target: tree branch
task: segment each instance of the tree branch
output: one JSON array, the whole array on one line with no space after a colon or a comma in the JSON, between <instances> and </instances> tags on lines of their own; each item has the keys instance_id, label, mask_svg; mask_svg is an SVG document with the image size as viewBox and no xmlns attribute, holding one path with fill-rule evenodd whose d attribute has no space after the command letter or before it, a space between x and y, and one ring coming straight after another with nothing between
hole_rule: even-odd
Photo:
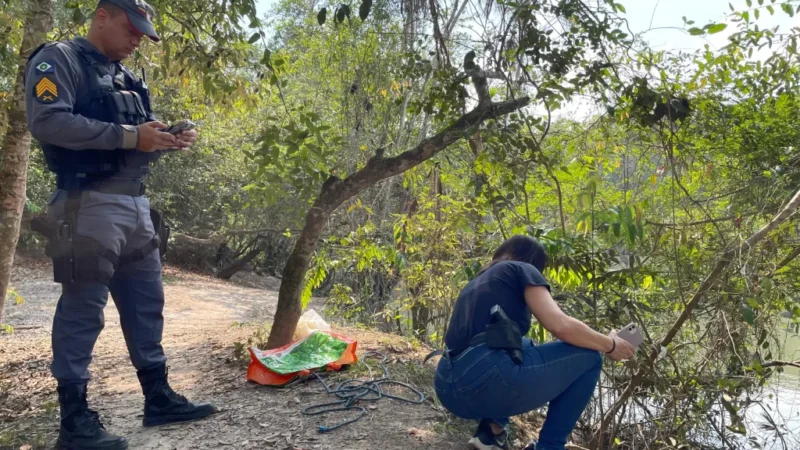
<instances>
[{"instance_id":1,"label":"tree branch","mask_svg":"<svg viewBox=\"0 0 800 450\"><path fill-rule=\"evenodd\" d=\"M773 277L777 271L784 267L792 261L797 257L800 256L800 247L797 247L790 252L776 267L773 271L771 271L768 277Z\"/></svg>"},{"instance_id":2,"label":"tree branch","mask_svg":"<svg viewBox=\"0 0 800 450\"><path fill-rule=\"evenodd\" d=\"M653 222L648 220L645 222L649 225L660 226L671 228L675 228L694 226L715 223L735 220L741 217L747 217L752 216L758 214L758 212L744 213L746 214L728 216L719 218L713 218L690 222L682 224L672 223L667 223Z\"/></svg>"},{"instance_id":3,"label":"tree branch","mask_svg":"<svg viewBox=\"0 0 800 450\"><path fill-rule=\"evenodd\" d=\"M222 231L214 235L217 236L238 236L252 234L272 233L279 234L284 234L287 230L293 233L298 233L302 230L288 228L284 229L266 228L259 228L257 229L248 229L234 230Z\"/></svg>"},{"instance_id":4,"label":"tree branch","mask_svg":"<svg viewBox=\"0 0 800 450\"><path fill-rule=\"evenodd\" d=\"M490 107L492 103L487 78L487 73L479 69L471 71L467 74L470 76L476 91L478 98L478 109Z\"/></svg>"},{"instance_id":5,"label":"tree branch","mask_svg":"<svg viewBox=\"0 0 800 450\"><path fill-rule=\"evenodd\" d=\"M393 157L385 158L379 153L369 160L366 166L361 170L341 181L337 180L332 181L331 185L339 185L337 189L327 189L328 193L336 190L341 199L335 206L356 194L365 187L384 179L404 172L424 162L451 144L462 138L469 137L479 125L488 120L503 116L527 106L530 101L529 97L523 97L516 100L480 105L434 136L421 142L414 148ZM325 188L323 193L314 206L333 206L325 196Z\"/></svg>"},{"instance_id":6,"label":"tree branch","mask_svg":"<svg viewBox=\"0 0 800 450\"><path fill-rule=\"evenodd\" d=\"M791 367L800 368L800 360L796 361L772 361L761 364L761 368L782 367L789 366Z\"/></svg>"},{"instance_id":7,"label":"tree branch","mask_svg":"<svg viewBox=\"0 0 800 450\"><path fill-rule=\"evenodd\" d=\"M202 238L198 238L183 234L178 233L174 233L173 236L176 241L190 243L188 244L203 245L215 245L222 244L224 241L221 236L217 236L210 238L206 239Z\"/></svg>"}]
</instances>

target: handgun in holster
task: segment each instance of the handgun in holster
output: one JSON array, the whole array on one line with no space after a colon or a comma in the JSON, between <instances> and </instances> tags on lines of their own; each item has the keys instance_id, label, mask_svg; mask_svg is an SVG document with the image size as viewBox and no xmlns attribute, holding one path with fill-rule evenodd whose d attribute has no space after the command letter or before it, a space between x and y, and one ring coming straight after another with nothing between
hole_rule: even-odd
<instances>
[{"instance_id":1,"label":"handgun in holster","mask_svg":"<svg viewBox=\"0 0 800 450\"><path fill-rule=\"evenodd\" d=\"M36 232L42 235L47 239L46 252L47 256L53 260L53 265L54 281L60 283L68 283L73 281L72 229L71 223L66 220L60 220L54 223L48 220L46 216L37 216L32 219L31 224L31 229Z\"/></svg>"},{"instance_id":2,"label":"handgun in holster","mask_svg":"<svg viewBox=\"0 0 800 450\"><path fill-rule=\"evenodd\" d=\"M519 366L522 362L522 335L518 325L507 316L504 311L499 305L495 305L490 312L490 319L485 332L487 345L490 348L505 349L512 360Z\"/></svg>"}]
</instances>

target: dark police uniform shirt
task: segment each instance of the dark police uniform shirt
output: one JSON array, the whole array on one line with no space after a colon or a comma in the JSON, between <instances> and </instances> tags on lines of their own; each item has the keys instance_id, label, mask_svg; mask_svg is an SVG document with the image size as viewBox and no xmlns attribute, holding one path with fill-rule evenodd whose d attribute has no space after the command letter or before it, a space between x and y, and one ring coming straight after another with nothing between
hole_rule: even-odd
<instances>
[{"instance_id":1,"label":"dark police uniform shirt","mask_svg":"<svg viewBox=\"0 0 800 450\"><path fill-rule=\"evenodd\" d=\"M549 291L549 286L541 273L531 264L515 261L501 261L486 270L468 283L461 292L456 302L445 338L445 344L450 351L460 353L469 347L469 342L472 337L485 331L489 321L491 308L497 305L501 306L509 318L517 323L523 335L527 334L531 326L531 313L525 301L524 294L526 286L545 286Z\"/></svg>"},{"instance_id":2,"label":"dark police uniform shirt","mask_svg":"<svg viewBox=\"0 0 800 450\"><path fill-rule=\"evenodd\" d=\"M65 44L60 43L41 50L29 63L25 78L26 104L29 129L33 137L42 142L53 144L72 150L99 150L134 149L137 142L124 142L122 126L114 123L94 120L75 113L74 109L81 99L88 95L91 82L87 79L82 56ZM101 53L85 38L77 37L72 41L88 51L90 56L101 64L106 64L111 67L117 64ZM114 178L136 179L141 177L141 168L128 168L132 173L118 173ZM151 112L148 122L157 120Z\"/></svg>"}]
</instances>

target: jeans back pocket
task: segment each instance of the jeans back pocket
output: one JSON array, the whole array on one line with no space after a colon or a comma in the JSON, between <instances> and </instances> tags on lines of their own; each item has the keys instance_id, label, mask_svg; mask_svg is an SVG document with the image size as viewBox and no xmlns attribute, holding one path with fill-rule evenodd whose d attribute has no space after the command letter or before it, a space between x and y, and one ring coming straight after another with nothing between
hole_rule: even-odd
<instances>
[{"instance_id":1,"label":"jeans back pocket","mask_svg":"<svg viewBox=\"0 0 800 450\"><path fill-rule=\"evenodd\" d=\"M504 418L510 416L512 411L517 411L521 396L507 384L497 365L486 371L477 379L465 385L456 387L456 391L464 404L469 410L472 419L495 418Z\"/></svg>"}]
</instances>

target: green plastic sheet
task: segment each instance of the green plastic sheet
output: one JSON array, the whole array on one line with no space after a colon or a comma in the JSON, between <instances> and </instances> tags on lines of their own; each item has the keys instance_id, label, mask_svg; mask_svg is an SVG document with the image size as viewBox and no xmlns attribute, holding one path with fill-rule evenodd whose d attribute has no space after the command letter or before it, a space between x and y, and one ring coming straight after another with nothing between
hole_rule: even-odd
<instances>
[{"instance_id":1,"label":"green plastic sheet","mask_svg":"<svg viewBox=\"0 0 800 450\"><path fill-rule=\"evenodd\" d=\"M282 352L267 356L259 357L260 362L274 372L282 375L286 375L305 370L317 369L340 359L347 347L347 343L326 333L315 332L304 339L296 343Z\"/></svg>"}]
</instances>

